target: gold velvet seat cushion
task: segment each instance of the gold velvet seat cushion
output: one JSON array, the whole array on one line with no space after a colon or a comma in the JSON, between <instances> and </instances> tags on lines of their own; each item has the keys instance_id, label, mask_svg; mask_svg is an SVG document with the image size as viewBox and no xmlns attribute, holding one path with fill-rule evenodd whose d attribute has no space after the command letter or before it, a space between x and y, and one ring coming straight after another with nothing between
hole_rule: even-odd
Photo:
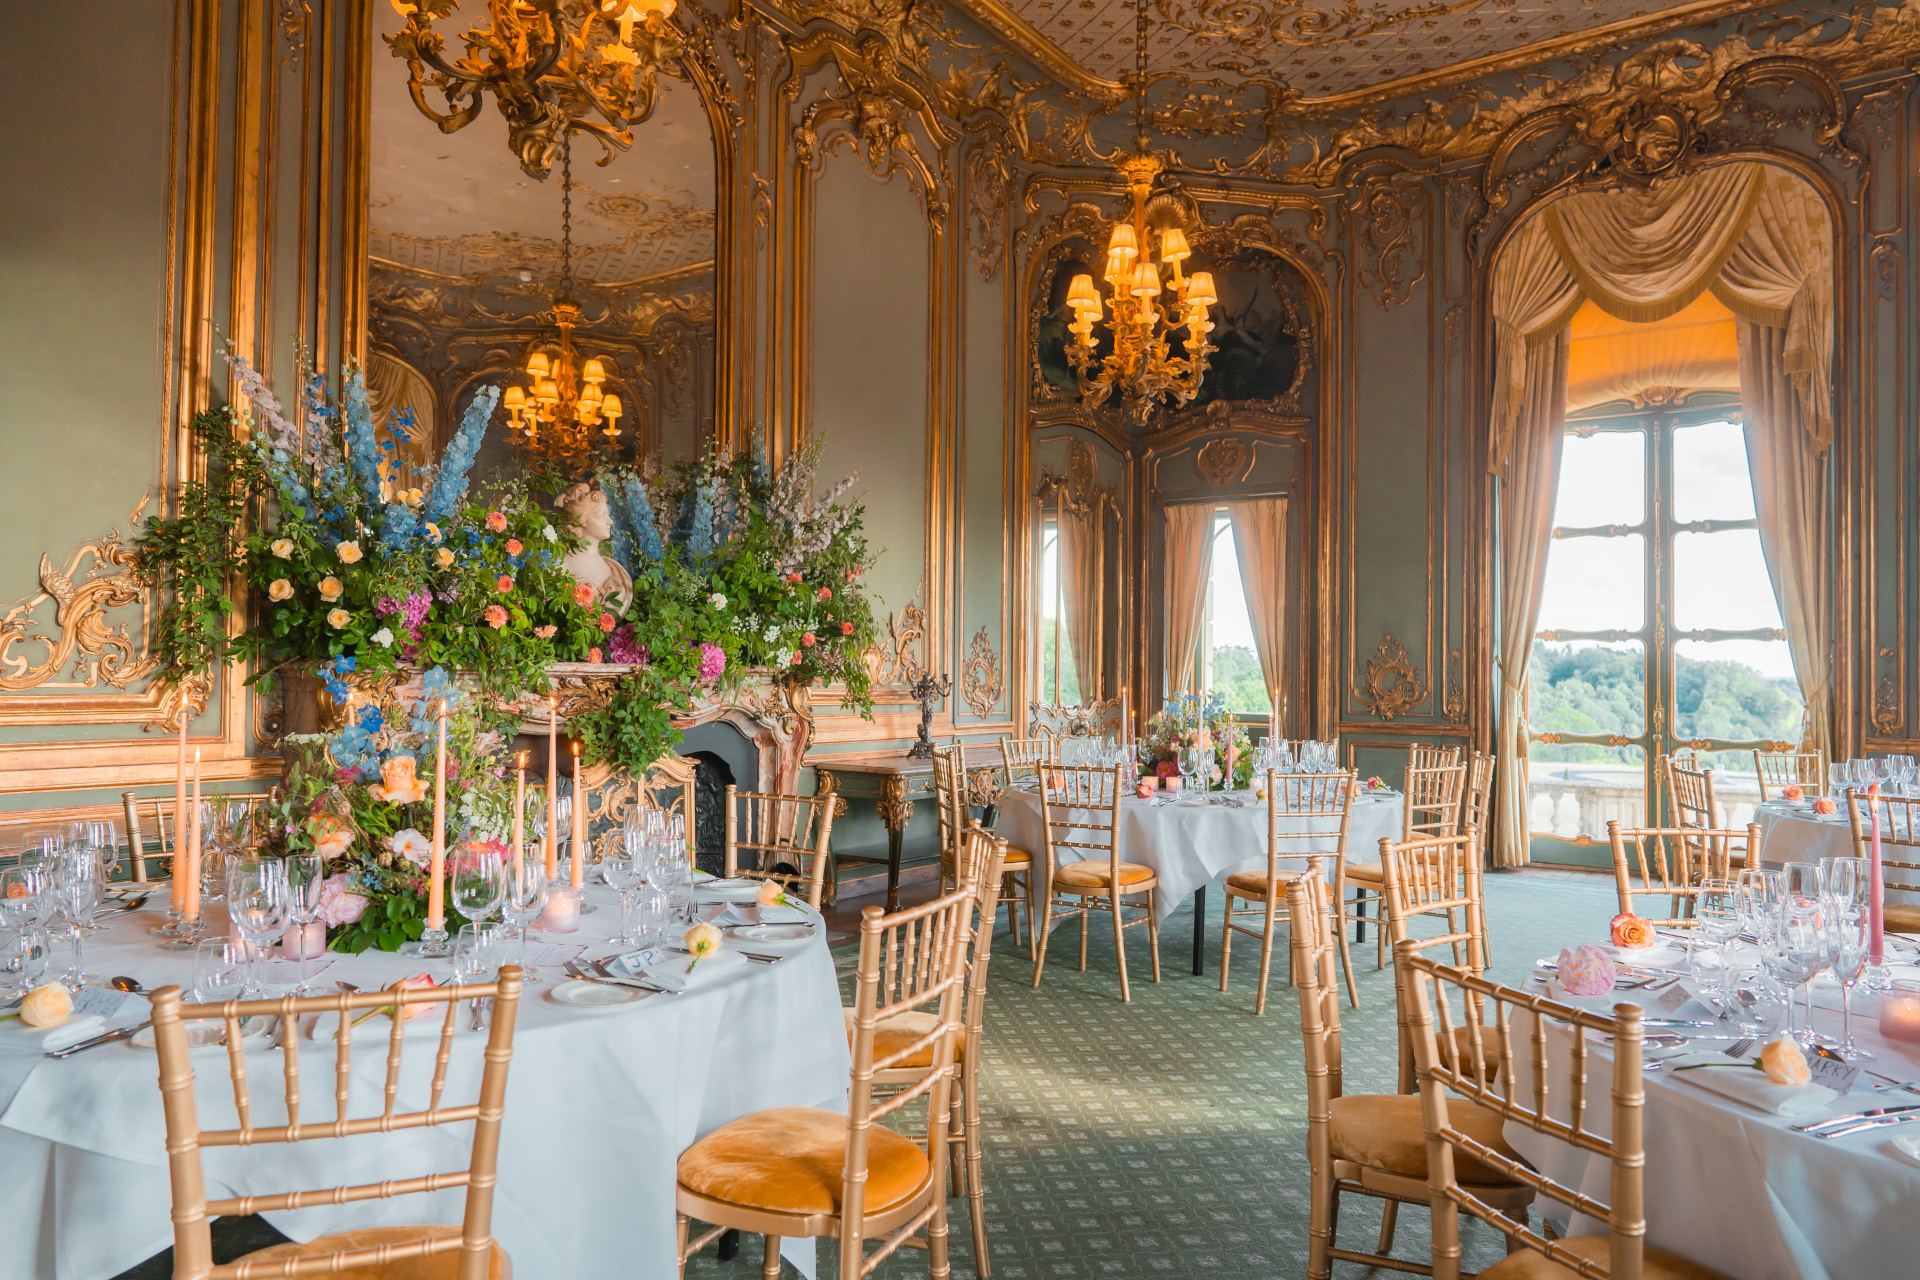
<instances>
[{"instance_id":1,"label":"gold velvet seat cushion","mask_svg":"<svg viewBox=\"0 0 1920 1280\"><path fill-rule=\"evenodd\" d=\"M1269 881L1265 870L1236 872L1231 874L1226 879L1227 892L1235 896L1264 902L1269 893ZM1275 896L1284 899L1286 886L1304 874L1304 870L1282 871L1274 885Z\"/></svg>"},{"instance_id":2,"label":"gold velvet seat cushion","mask_svg":"<svg viewBox=\"0 0 1920 1280\"><path fill-rule=\"evenodd\" d=\"M356 1229L322 1236L303 1244L280 1244L248 1254L241 1261L251 1264L264 1264L398 1244L445 1236L459 1237L461 1230L459 1226L428 1225L424 1226L396 1226ZM338 1280L454 1280L458 1272L460 1255L457 1250L426 1258L412 1258L381 1264L364 1264L326 1273ZM496 1240L491 1247L487 1280L512 1280L511 1262Z\"/></svg>"},{"instance_id":3,"label":"gold velvet seat cushion","mask_svg":"<svg viewBox=\"0 0 1920 1280\"><path fill-rule=\"evenodd\" d=\"M1364 863L1362 864L1346 864L1344 871L1344 878L1349 881L1359 881L1371 884L1382 884L1384 879L1382 863Z\"/></svg>"},{"instance_id":4,"label":"gold velvet seat cushion","mask_svg":"<svg viewBox=\"0 0 1920 1280\"><path fill-rule=\"evenodd\" d=\"M1058 868L1054 876L1055 887L1067 889L1106 889L1109 885L1112 869L1108 862L1087 860L1070 863ZM1118 868L1122 887L1138 884L1152 879L1155 873L1152 868L1141 864L1121 863Z\"/></svg>"},{"instance_id":5,"label":"gold velvet seat cushion","mask_svg":"<svg viewBox=\"0 0 1920 1280\"><path fill-rule=\"evenodd\" d=\"M1578 1273L1527 1247L1479 1273L1480 1280L1572 1280ZM1720 1274L1654 1247L1644 1246L1642 1276L1647 1280L1726 1280ZM1571 1237L1556 1242L1579 1258L1605 1265L1610 1254L1610 1238L1604 1235Z\"/></svg>"},{"instance_id":6,"label":"gold velvet seat cushion","mask_svg":"<svg viewBox=\"0 0 1920 1280\"><path fill-rule=\"evenodd\" d=\"M1500 1079L1500 1069L1498 1032L1492 1026L1483 1026L1480 1031L1481 1057L1484 1082L1490 1084ZM1464 1076L1471 1077L1473 1073L1473 1052L1470 1030L1465 1026L1457 1026L1452 1029L1452 1036L1456 1049L1457 1070Z\"/></svg>"},{"instance_id":7,"label":"gold velvet seat cushion","mask_svg":"<svg viewBox=\"0 0 1920 1280\"><path fill-rule=\"evenodd\" d=\"M698 1140L678 1158L678 1185L695 1195L747 1208L799 1215L840 1213L848 1120L840 1113L815 1108L783 1107L757 1112L734 1121ZM909 1138L877 1124L868 1130L868 1175L865 1207L868 1214L881 1212L913 1196L931 1177L927 1155Z\"/></svg>"},{"instance_id":8,"label":"gold velvet seat cushion","mask_svg":"<svg viewBox=\"0 0 1920 1280\"><path fill-rule=\"evenodd\" d=\"M1428 1171L1420 1098L1416 1095L1357 1095L1332 1099L1328 1136L1333 1157L1415 1178L1426 1179ZM1462 1100L1450 1099L1448 1115L1452 1126L1507 1158L1519 1159L1503 1138L1503 1121L1496 1113ZM1507 1185L1504 1176L1457 1149L1454 1158L1457 1179L1465 1185Z\"/></svg>"},{"instance_id":9,"label":"gold velvet seat cushion","mask_svg":"<svg viewBox=\"0 0 1920 1280\"><path fill-rule=\"evenodd\" d=\"M1902 933L1920 933L1920 905L1892 903L1887 903L1884 908L1885 927L1889 930Z\"/></svg>"},{"instance_id":10,"label":"gold velvet seat cushion","mask_svg":"<svg viewBox=\"0 0 1920 1280\"><path fill-rule=\"evenodd\" d=\"M1006 848L1003 864L1003 872L1016 867L1030 865L1033 860L1031 852L1025 849L1009 844Z\"/></svg>"},{"instance_id":11,"label":"gold velvet seat cushion","mask_svg":"<svg viewBox=\"0 0 1920 1280\"><path fill-rule=\"evenodd\" d=\"M908 1010L881 1021L875 1028L874 1055L876 1062L881 1062L902 1051L932 1032L940 1024L937 1013L921 1010ZM917 1067L930 1068L933 1064L934 1046L930 1043L904 1061L893 1064L886 1069L895 1070ZM853 1039L856 1010L843 1006L843 1019L850 1047ZM955 1036L955 1056L958 1060L964 1053L965 1037Z\"/></svg>"}]
</instances>

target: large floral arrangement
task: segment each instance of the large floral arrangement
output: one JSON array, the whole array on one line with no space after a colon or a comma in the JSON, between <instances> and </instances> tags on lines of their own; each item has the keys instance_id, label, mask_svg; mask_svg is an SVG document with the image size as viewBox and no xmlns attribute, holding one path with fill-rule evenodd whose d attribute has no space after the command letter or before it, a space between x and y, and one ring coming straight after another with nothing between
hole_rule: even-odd
<instances>
[{"instance_id":1,"label":"large floral arrangement","mask_svg":"<svg viewBox=\"0 0 1920 1280\"><path fill-rule=\"evenodd\" d=\"M870 565L857 505L840 501L852 477L819 498L813 494L817 451L802 451L777 469L752 456L710 457L697 464L604 471L594 481L606 494L615 529L608 550L634 580L632 598L599 598L561 563L581 543L549 508L566 483L553 476L493 476L472 493L469 474L499 397L497 387L478 391L435 468L418 468L399 460L392 437L409 429L404 415L376 424L359 370L348 368L337 408L317 375L303 385L296 424L246 361L229 355L250 412L225 407L200 415L192 429L205 461L205 479L184 485L174 517L150 520L140 539L142 575L173 592L155 640L167 677L180 682L222 661L250 660L259 674L282 668L317 672L338 701L347 698L348 680L434 666L458 671L502 716L558 662L621 663L630 666L610 704L578 726L590 757L642 768L678 742L670 714L758 669L792 684L838 682L846 706L871 714L865 653L876 631L858 579ZM253 624L230 636L227 621L242 598L258 609Z\"/></svg>"},{"instance_id":2,"label":"large floral arrangement","mask_svg":"<svg viewBox=\"0 0 1920 1280\"><path fill-rule=\"evenodd\" d=\"M1230 788L1245 788L1251 784L1252 754L1250 739L1229 708L1225 692L1215 691L1202 695L1183 692L1167 700L1161 711L1151 717L1136 742L1142 772L1176 773L1176 752L1180 749L1208 748L1213 752L1215 781L1231 777Z\"/></svg>"},{"instance_id":3,"label":"large floral arrangement","mask_svg":"<svg viewBox=\"0 0 1920 1280\"><path fill-rule=\"evenodd\" d=\"M388 951L421 936L425 921L433 823L433 779L440 705L447 706L446 814L450 856L462 841L508 843L512 824L513 779L504 739L489 725L480 701L458 688L443 668L434 667L403 691L401 716L388 720L374 707L357 713L356 723L334 734L290 738L292 764L273 813L273 845L288 851L317 851L328 861L319 915L333 949L354 953L373 947Z\"/></svg>"}]
</instances>

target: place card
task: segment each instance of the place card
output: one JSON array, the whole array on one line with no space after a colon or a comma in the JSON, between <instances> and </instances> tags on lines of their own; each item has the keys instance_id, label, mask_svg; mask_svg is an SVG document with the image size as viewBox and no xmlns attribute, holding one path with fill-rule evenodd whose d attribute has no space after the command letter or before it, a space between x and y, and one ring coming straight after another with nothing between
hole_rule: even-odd
<instances>
[{"instance_id":1,"label":"place card","mask_svg":"<svg viewBox=\"0 0 1920 1280\"><path fill-rule=\"evenodd\" d=\"M302 967L300 961L275 958L262 959L258 965L263 986L293 986L301 981ZM305 975L309 983L332 965L337 957L331 954L308 959L305 964Z\"/></svg>"},{"instance_id":2,"label":"place card","mask_svg":"<svg viewBox=\"0 0 1920 1280\"><path fill-rule=\"evenodd\" d=\"M131 994L111 987L84 987L73 999L72 1017L100 1016L110 1021L117 1016L129 998Z\"/></svg>"},{"instance_id":3,"label":"place card","mask_svg":"<svg viewBox=\"0 0 1920 1280\"><path fill-rule=\"evenodd\" d=\"M1812 1083L1823 1085L1842 1095L1850 1092L1863 1070L1861 1066L1847 1062L1837 1055L1816 1047L1806 1055Z\"/></svg>"},{"instance_id":4,"label":"place card","mask_svg":"<svg viewBox=\"0 0 1920 1280\"><path fill-rule=\"evenodd\" d=\"M530 967L553 966L562 966L577 959L587 949L584 944L549 942L536 942L529 939L523 961L516 955L514 962Z\"/></svg>"}]
</instances>

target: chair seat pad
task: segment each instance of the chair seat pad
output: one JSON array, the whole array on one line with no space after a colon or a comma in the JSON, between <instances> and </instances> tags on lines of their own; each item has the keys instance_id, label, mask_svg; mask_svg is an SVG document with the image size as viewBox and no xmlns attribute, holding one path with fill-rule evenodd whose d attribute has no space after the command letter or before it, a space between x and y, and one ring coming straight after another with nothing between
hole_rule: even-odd
<instances>
[{"instance_id":1,"label":"chair seat pad","mask_svg":"<svg viewBox=\"0 0 1920 1280\"><path fill-rule=\"evenodd\" d=\"M1480 1280L1571 1280L1579 1273L1528 1247L1479 1273ZM1647 1280L1726 1280L1720 1274L1654 1247L1644 1246L1642 1276ZM1610 1237L1603 1235L1570 1237L1556 1242L1581 1259L1606 1265L1610 1254Z\"/></svg>"},{"instance_id":2,"label":"chair seat pad","mask_svg":"<svg viewBox=\"0 0 1920 1280\"><path fill-rule=\"evenodd\" d=\"M1006 848L1002 866L1003 872L1018 867L1029 866L1034 860L1029 850L1009 844Z\"/></svg>"},{"instance_id":3,"label":"chair seat pad","mask_svg":"<svg viewBox=\"0 0 1920 1280\"><path fill-rule=\"evenodd\" d=\"M1225 881L1228 893L1234 896L1263 902L1268 897L1270 884L1265 870L1237 872L1230 874ZM1286 886L1301 877L1305 872L1296 870L1289 872L1283 871L1272 885L1276 896L1283 898Z\"/></svg>"},{"instance_id":4,"label":"chair seat pad","mask_svg":"<svg viewBox=\"0 0 1920 1280\"><path fill-rule=\"evenodd\" d=\"M783 1107L756 1112L729 1123L695 1142L678 1159L678 1183L685 1190L712 1200L775 1213L839 1214L841 1205L847 1124L844 1114L815 1108ZM870 1215L899 1204L927 1185L931 1173L927 1155L909 1138L877 1124L868 1130L868 1176L865 1209Z\"/></svg>"},{"instance_id":5,"label":"chair seat pad","mask_svg":"<svg viewBox=\"0 0 1920 1280\"><path fill-rule=\"evenodd\" d=\"M1066 864L1056 869L1054 883L1056 887L1104 889L1108 887L1111 876L1111 868L1108 862L1087 860ZM1153 868L1140 864L1120 863L1119 870L1122 887L1140 884L1153 879L1155 875Z\"/></svg>"},{"instance_id":6,"label":"chair seat pad","mask_svg":"<svg viewBox=\"0 0 1920 1280\"><path fill-rule=\"evenodd\" d=\"M1383 883L1382 863L1364 863L1362 864L1347 864L1344 869L1344 878L1349 881L1361 881L1369 883Z\"/></svg>"},{"instance_id":7,"label":"chair seat pad","mask_svg":"<svg viewBox=\"0 0 1920 1280\"><path fill-rule=\"evenodd\" d=\"M1886 903L1884 909L1885 927L1896 932L1907 933L1920 933L1920 905L1892 903Z\"/></svg>"},{"instance_id":8,"label":"chair seat pad","mask_svg":"<svg viewBox=\"0 0 1920 1280\"><path fill-rule=\"evenodd\" d=\"M930 1033L940 1024L938 1014L924 1010L907 1010L884 1020L875 1028L874 1059L878 1063L905 1049ZM910 1057L886 1069L897 1070L918 1067L929 1068L933 1065L934 1045L928 1044ZM843 1020L850 1048L853 1042L855 1009L843 1006ZM963 1056L966 1042L964 1035L955 1035L955 1060Z\"/></svg>"},{"instance_id":9,"label":"chair seat pad","mask_svg":"<svg viewBox=\"0 0 1920 1280\"><path fill-rule=\"evenodd\" d=\"M1425 1138L1418 1095L1356 1095L1332 1099L1329 1129L1330 1148L1334 1157L1422 1180L1428 1176ZM1519 1159L1503 1138L1503 1120L1490 1110L1456 1099L1450 1099L1448 1115L1453 1126L1508 1158ZM1494 1170L1456 1150L1454 1162L1457 1176L1463 1184L1506 1185L1506 1179Z\"/></svg>"},{"instance_id":10,"label":"chair seat pad","mask_svg":"<svg viewBox=\"0 0 1920 1280\"><path fill-rule=\"evenodd\" d=\"M250 1253L240 1260L250 1264L264 1264L406 1243L444 1236L459 1237L460 1226L426 1225L361 1228L322 1236L303 1244L284 1243ZM458 1274L460 1255L457 1250L426 1258L412 1258L380 1264L364 1264L326 1273L338 1280L453 1280ZM488 1280L511 1280L513 1267L496 1240L491 1244Z\"/></svg>"}]
</instances>

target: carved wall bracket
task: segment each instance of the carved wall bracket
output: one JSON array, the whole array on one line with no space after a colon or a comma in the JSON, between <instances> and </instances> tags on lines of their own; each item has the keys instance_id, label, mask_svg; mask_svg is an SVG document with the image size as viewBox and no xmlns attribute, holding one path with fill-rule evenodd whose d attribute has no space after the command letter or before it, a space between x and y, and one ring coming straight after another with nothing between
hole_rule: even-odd
<instances>
[{"instance_id":1,"label":"carved wall bracket","mask_svg":"<svg viewBox=\"0 0 1920 1280\"><path fill-rule=\"evenodd\" d=\"M122 690L154 673L159 660L147 653L144 614L149 590L136 579L136 552L116 528L105 537L80 543L57 569L46 553L39 558L38 591L13 603L0 612L0 691L15 692L47 685L91 689L106 686ZM111 624L108 611L136 605L144 609L137 633L130 622ZM39 611L50 601L54 606L52 619L44 619ZM148 502L144 497L130 519L136 523ZM43 629L50 620L53 630Z\"/></svg>"},{"instance_id":2,"label":"carved wall bracket","mask_svg":"<svg viewBox=\"0 0 1920 1280\"><path fill-rule=\"evenodd\" d=\"M982 626L972 639L968 657L962 671L962 696L975 715L984 718L992 715L1004 691L998 655L993 646L987 627Z\"/></svg>"},{"instance_id":3,"label":"carved wall bracket","mask_svg":"<svg viewBox=\"0 0 1920 1280\"><path fill-rule=\"evenodd\" d=\"M1412 663L1401 641L1389 633L1384 633L1375 654L1367 660L1363 685L1353 687L1353 696L1381 719L1390 721L1407 713L1426 699L1429 691L1420 668Z\"/></svg>"}]
</instances>

